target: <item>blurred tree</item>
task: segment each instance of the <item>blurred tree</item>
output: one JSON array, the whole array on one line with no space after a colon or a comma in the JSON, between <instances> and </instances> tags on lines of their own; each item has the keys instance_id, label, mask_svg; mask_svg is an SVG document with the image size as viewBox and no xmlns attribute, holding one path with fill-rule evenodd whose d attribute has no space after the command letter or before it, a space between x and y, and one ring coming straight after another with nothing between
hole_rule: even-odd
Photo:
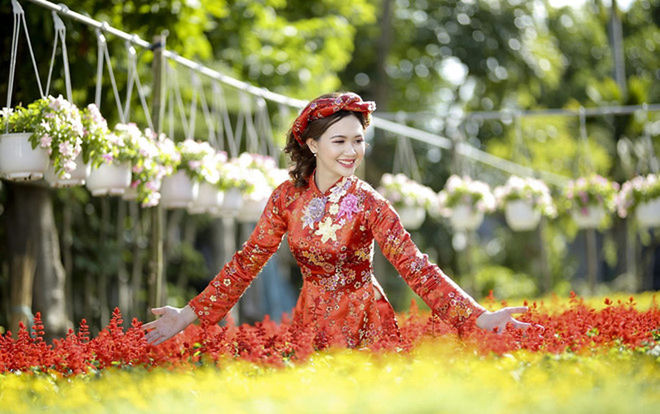
<instances>
[{"instance_id":1,"label":"blurred tree","mask_svg":"<svg viewBox=\"0 0 660 414\"><path fill-rule=\"evenodd\" d=\"M350 3L334 0L314 2L265 0L261 1L216 1L210 2L167 0L152 1L136 0L119 1L80 0L67 2L67 7L148 41L164 30L168 31L167 48L187 58L203 62L229 75L294 96L308 98L340 87L337 73L350 61L356 26L373 23L375 8L365 0L357 0ZM62 230L73 238L65 243L67 262L74 273L73 284L80 285L102 271L112 275L121 265L115 259L135 259L140 253L140 240L124 248L111 240L123 232L111 232L98 216L103 204L97 199L71 198L55 200L57 217L62 206L64 217L71 217L71 212L85 211L85 215L67 221L67 228ZM33 230L16 227L20 220L8 221L9 214L3 214L3 245L17 248L0 248L0 262L5 263L26 247L16 246L16 234L31 234L33 238L48 237L50 249L37 249L41 262L51 266L38 266L38 277L55 283L44 300L49 303L36 307L52 317L66 315L63 301L65 288L55 223L51 205L51 190L38 186L31 193L40 193L29 202L35 210L52 212L41 216L41 221L27 221L35 225ZM68 55L73 85L73 101L81 106L93 101L96 75L97 44L94 31L82 24L63 17L67 30ZM42 82L47 75L54 31L50 12L28 2L22 2ZM39 97L30 62L23 31L18 50L17 77L11 102L27 104ZM123 40L106 35L120 96L125 97L127 73L127 49ZM111 125L119 120L108 76L104 73L101 109ZM4 1L0 7L0 21L6 22L0 29L2 50L11 51L11 3ZM149 96L151 52L137 49L139 74ZM13 213L34 211L11 202L25 198L6 196L8 186L18 192L25 191L21 185L2 186L2 198ZM58 94L64 90L62 67L58 52L50 94ZM73 307L77 317L88 314L91 297ZM70 289L73 292L99 296L107 293L88 283L88 289ZM108 221L120 220L117 206L105 206ZM138 111L130 111L130 119L145 128L145 115ZM132 231L141 226L134 216L126 219L128 237L132 237ZM67 321L57 322L55 335L64 335ZM9 53L0 54L0 67L9 68ZM100 234L106 234L111 241L99 247ZM0 84L0 96L7 97L7 82ZM134 90L132 108L140 107ZM3 286L7 285L7 270L2 273ZM57 302L57 310L49 306ZM184 96L191 89L184 88ZM49 323L47 329L56 325Z\"/></svg>"}]
</instances>

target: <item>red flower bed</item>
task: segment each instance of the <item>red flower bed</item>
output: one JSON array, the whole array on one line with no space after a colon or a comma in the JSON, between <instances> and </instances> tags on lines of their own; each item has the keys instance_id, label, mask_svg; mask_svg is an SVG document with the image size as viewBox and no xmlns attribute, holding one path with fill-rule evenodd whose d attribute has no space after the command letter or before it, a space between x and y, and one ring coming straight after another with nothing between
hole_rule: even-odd
<instances>
[{"instance_id":1,"label":"red flower bed","mask_svg":"<svg viewBox=\"0 0 660 414\"><path fill-rule=\"evenodd\" d=\"M71 329L66 337L47 344L43 339L43 326L39 313L35 317L35 321L31 334L23 325L15 338L10 331L0 337L0 373L23 371L48 371L68 375L102 369L111 366L195 366L204 360L219 362L227 358L237 358L278 366L291 361L304 360L312 353L335 345L334 336L329 332L314 333L307 329L294 326L287 320L277 324L268 318L253 325L229 326L190 326L183 333L156 347L147 344L139 321L134 319L130 328L125 331L122 327L123 321L119 310L115 309L111 322L94 338L90 338L85 319L81 323L77 334ZM521 331L510 328L500 334L474 329L464 334L462 339L467 346L473 346L482 352L500 354L522 349L536 352L559 353L567 352L582 353L600 352L615 346L633 349L655 346L660 340L660 310L654 301L648 310L638 311L631 297L628 303L605 301L606 307L598 310L588 306L580 298L572 295L567 309L552 314L533 302L529 311L518 319L543 326ZM413 303L410 312L399 316L401 338L388 338L371 347L375 351L408 351L425 338L442 335L455 335L453 329L426 313L419 311Z\"/></svg>"}]
</instances>

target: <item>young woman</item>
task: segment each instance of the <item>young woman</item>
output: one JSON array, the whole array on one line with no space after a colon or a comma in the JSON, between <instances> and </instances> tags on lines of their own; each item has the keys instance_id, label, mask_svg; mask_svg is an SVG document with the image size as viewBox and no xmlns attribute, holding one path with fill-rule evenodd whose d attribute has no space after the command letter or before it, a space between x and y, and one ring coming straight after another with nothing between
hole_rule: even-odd
<instances>
[{"instance_id":1,"label":"young woman","mask_svg":"<svg viewBox=\"0 0 660 414\"><path fill-rule=\"evenodd\" d=\"M527 307L507 307L491 313L483 308L420 252L400 222L398 215L389 203L367 183L353 175L365 154L364 133L375 107L374 102L365 102L355 93L336 93L322 96L310 102L293 123L285 150L293 162L290 179L274 190L252 235L207 287L184 308L164 307L151 309L160 318L144 325L149 343L159 344L182 330L196 319L212 325L224 317L279 246L283 236L287 234L289 246L302 272L303 286L293 313L293 323L319 332L324 331L333 335L334 340L350 347L369 345L383 338L398 334L395 314L373 276L372 259L375 239L387 258L411 287L441 318L461 331L474 326L484 329L504 331L507 322L518 328L526 328L529 324L517 321L510 315L527 311Z\"/></svg>"}]
</instances>

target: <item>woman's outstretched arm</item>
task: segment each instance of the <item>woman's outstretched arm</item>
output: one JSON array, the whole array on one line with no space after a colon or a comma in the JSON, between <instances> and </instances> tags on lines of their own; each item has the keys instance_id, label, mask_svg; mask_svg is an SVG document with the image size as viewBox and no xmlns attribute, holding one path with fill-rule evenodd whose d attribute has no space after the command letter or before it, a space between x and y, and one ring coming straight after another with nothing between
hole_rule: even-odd
<instances>
[{"instance_id":1,"label":"woman's outstretched arm","mask_svg":"<svg viewBox=\"0 0 660 414\"><path fill-rule=\"evenodd\" d=\"M462 289L436 265L430 262L427 255L420 252L401 223L398 215L389 203L380 194L373 192L374 197L366 202L372 204L367 207L366 218L372 232L383 253L413 290L428 304L430 308L446 322L454 326L461 332L474 325L487 330L503 332L508 322L517 328L527 328L529 324L517 321L510 315L527 311L526 307L504 308L494 312L488 311L480 305L466 292Z\"/></svg>"},{"instance_id":2,"label":"woman's outstretched arm","mask_svg":"<svg viewBox=\"0 0 660 414\"><path fill-rule=\"evenodd\" d=\"M214 324L224 317L235 304L251 282L258 274L269 259L278 249L286 230L286 223L281 215L282 200L286 188L290 183L286 182L273 191L263 212L254 230L242 247L213 279L204 290L183 308L165 307L152 309L153 313L161 318L142 326L148 332L146 337L149 342L156 344L163 342L182 330L196 319L200 319L203 323Z\"/></svg>"}]
</instances>

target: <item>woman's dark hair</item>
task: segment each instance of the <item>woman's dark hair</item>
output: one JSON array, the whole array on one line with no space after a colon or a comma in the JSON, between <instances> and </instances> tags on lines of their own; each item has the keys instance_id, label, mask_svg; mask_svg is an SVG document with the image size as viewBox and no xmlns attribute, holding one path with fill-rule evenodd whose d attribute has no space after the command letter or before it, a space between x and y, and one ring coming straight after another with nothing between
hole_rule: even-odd
<instances>
[{"instance_id":1,"label":"woman's dark hair","mask_svg":"<svg viewBox=\"0 0 660 414\"><path fill-rule=\"evenodd\" d=\"M295 187L304 187L308 185L308 181L316 166L316 158L311 151L308 145L301 146L294 136L290 129L287 136L287 142L283 152L289 154L293 167L289 172L294 181ZM323 133L331 126L343 118L349 116L355 116L365 128L366 120L363 114L364 113L342 110L327 117L316 120L310 121L307 127L300 136L300 140L305 143L309 137L318 141ZM315 99L332 98L341 95L341 93L324 94Z\"/></svg>"}]
</instances>

